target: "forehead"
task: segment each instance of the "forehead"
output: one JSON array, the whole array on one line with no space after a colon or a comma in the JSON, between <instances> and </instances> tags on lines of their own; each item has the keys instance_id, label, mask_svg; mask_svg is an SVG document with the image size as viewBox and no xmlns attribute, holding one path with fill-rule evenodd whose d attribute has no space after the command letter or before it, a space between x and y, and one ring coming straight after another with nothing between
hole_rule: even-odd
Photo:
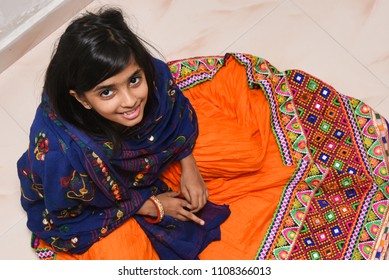
<instances>
[{"instance_id":1,"label":"forehead","mask_svg":"<svg viewBox=\"0 0 389 280\"><path fill-rule=\"evenodd\" d=\"M127 82L127 80L133 76L142 72L142 70L135 60L133 60L120 72L108 78L97 85L96 85L95 89L108 86L117 84L125 82Z\"/></svg>"}]
</instances>

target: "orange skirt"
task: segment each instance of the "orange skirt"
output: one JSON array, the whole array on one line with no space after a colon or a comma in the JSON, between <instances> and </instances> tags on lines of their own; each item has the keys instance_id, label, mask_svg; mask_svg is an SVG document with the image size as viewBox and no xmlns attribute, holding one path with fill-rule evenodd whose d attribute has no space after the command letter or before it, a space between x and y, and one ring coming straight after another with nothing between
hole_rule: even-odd
<instances>
[{"instance_id":1,"label":"orange skirt","mask_svg":"<svg viewBox=\"0 0 389 280\"><path fill-rule=\"evenodd\" d=\"M184 91L195 109L199 123L199 136L193 154L209 190L209 200L218 204L229 204L232 214L221 227L221 240L212 242L200 255L200 259L254 259L269 226L283 189L296 167L284 165L270 124L270 109L264 93L259 89L249 89L245 69L235 60L228 60L211 81L204 82ZM61 252L56 255L56 259L158 259L158 255L144 232L134 219L130 219L109 235L93 245L86 253L76 255ZM177 161L162 175L165 181L173 190L178 190L180 185L180 165ZM42 241L39 247L48 247Z\"/></svg>"}]
</instances>

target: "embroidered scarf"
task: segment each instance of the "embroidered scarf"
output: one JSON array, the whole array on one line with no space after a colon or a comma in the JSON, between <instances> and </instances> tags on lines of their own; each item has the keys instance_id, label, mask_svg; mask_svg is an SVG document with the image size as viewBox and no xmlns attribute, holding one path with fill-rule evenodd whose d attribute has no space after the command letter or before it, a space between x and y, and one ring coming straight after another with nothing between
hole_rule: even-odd
<instances>
[{"instance_id":1,"label":"embroidered scarf","mask_svg":"<svg viewBox=\"0 0 389 280\"><path fill-rule=\"evenodd\" d=\"M167 215L160 224L150 224L140 216L135 214L146 200L152 195L168 191L168 187L159 177L169 164L187 156L192 152L198 132L196 115L187 99L176 85L166 64L155 59L156 77L154 94L158 105L123 139L123 147L118 155L112 153L112 143L103 137L92 137L62 119L53 112L44 92L31 128L29 148L18 161L18 172L21 183L21 203L28 216L27 225L34 235L51 245L54 250L73 253L83 253L93 244L114 230L131 217L134 217L146 233L162 259L196 259L198 254L211 242L220 238L220 225L228 216L230 212L227 206L219 206L208 202L199 215L206 221L206 226L201 226L191 222L180 222Z\"/></svg>"}]
</instances>

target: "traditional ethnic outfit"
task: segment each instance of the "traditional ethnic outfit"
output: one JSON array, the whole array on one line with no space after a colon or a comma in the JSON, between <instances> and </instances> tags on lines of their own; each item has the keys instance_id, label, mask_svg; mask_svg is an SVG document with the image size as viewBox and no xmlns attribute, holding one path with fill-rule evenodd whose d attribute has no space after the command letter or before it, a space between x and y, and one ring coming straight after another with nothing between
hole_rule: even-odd
<instances>
[{"instance_id":1,"label":"traditional ethnic outfit","mask_svg":"<svg viewBox=\"0 0 389 280\"><path fill-rule=\"evenodd\" d=\"M304 72L297 70L279 71L265 60L251 55L233 53L222 57L200 57L170 62L169 67L177 86L190 101L198 119L199 133L193 152L210 194L209 200L219 205L228 204L231 214L223 224L228 211L225 207L209 203L203 213L208 213L207 207L214 207L219 219L206 236L212 236L213 242L203 242L204 246L193 254L202 259L384 259L388 249L389 191L387 128L386 120L363 102L339 93L331 86ZM84 157L76 156L70 150L81 141L89 147L92 143L83 141L78 134L67 142L58 141L58 134L47 142L47 126L35 129L33 124L30 153L24 156L19 164L23 194L22 202L29 215L29 228L39 237L33 245L40 258L76 259L167 258L160 251L159 233L150 234L144 221L141 217L117 219L118 209L110 204L121 205L123 198L138 197L131 205L138 205L151 194L150 190L144 196L140 189L131 187L132 181L129 177L120 192L122 198L117 199L108 186L110 182L93 175L100 166L95 164L81 170L74 178L70 175L62 177L61 185L47 186L43 183L59 170L57 166L42 163L49 158L51 140L63 148L50 158L57 163L69 152L68 165L76 165ZM92 202L85 199L92 194L101 200L102 193L111 193L111 199L104 210L93 209L99 213L106 211L103 226L91 234L96 242L83 254L56 253L56 242L51 240L53 230L69 240L74 236L82 236L89 222L82 220ZM179 190L180 164L172 160L170 164L161 174L159 191L163 191L164 182L172 189ZM103 160L103 154L94 153L106 168L107 176L113 180L123 177L118 168ZM221 230L221 241L211 235L219 226ZM112 233L103 235L101 231L107 224L108 216L111 222L107 229ZM50 113L46 118L50 126L57 125L58 119L50 120ZM173 233L177 228L166 226L162 231L164 239L169 228ZM69 227L71 234L60 231L61 227ZM78 205L75 194L86 201ZM80 182L84 182L87 192L81 187ZM174 254L167 257L185 258ZM132 164L127 162L123 170ZM66 187L74 180L73 186ZM131 192L142 193L137 196ZM52 223L48 218L55 218Z\"/></svg>"},{"instance_id":2,"label":"traditional ethnic outfit","mask_svg":"<svg viewBox=\"0 0 389 280\"><path fill-rule=\"evenodd\" d=\"M30 133L30 147L18 162L18 166L22 188L22 204L28 215L28 226L37 238L34 242L45 241L56 251L77 254L84 253L92 244L109 234L131 217L135 219L146 233L161 258L174 259L194 259L213 239L220 239L220 223L226 219L229 213L228 206L219 206L208 203L201 213L201 217L207 221L207 226L203 227L194 223L178 221L169 216L164 218L162 222L155 224L145 221L143 217L134 215L150 196L168 191L168 187L159 177L171 162L182 159L191 153L198 134L197 119L191 105L174 83L168 67L165 63L155 60L155 66L157 70L155 96L158 106L148 113L139 125L129 130L124 137L123 146L119 154L112 154L112 143L100 136L90 136L58 117L52 110L45 94L36 114Z\"/></svg>"}]
</instances>

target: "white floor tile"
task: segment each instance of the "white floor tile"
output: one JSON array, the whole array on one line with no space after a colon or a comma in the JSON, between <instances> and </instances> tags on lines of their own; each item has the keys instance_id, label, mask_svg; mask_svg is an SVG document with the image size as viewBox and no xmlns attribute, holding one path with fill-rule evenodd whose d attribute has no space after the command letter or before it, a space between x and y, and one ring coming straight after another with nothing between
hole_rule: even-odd
<instances>
[{"instance_id":1,"label":"white floor tile","mask_svg":"<svg viewBox=\"0 0 389 280\"><path fill-rule=\"evenodd\" d=\"M29 52L12 65L5 71L0 74L0 87L2 90L2 94L0 94L0 101L1 105L13 118L22 128L27 133L28 133L34 116L36 108L39 103L43 82L44 72L51 54L51 47L44 43L42 43Z\"/></svg>"},{"instance_id":2,"label":"white floor tile","mask_svg":"<svg viewBox=\"0 0 389 280\"><path fill-rule=\"evenodd\" d=\"M293 69L301 69L330 84L341 93L360 99L373 107L377 105L389 95L389 89L373 74L340 45L297 7L293 2L287 1L282 4L269 15L259 22L226 50L251 53L263 57L280 70Z\"/></svg>"},{"instance_id":3,"label":"white floor tile","mask_svg":"<svg viewBox=\"0 0 389 280\"><path fill-rule=\"evenodd\" d=\"M86 9L95 7L97 3L110 4L122 8L124 12L128 15L130 24L136 32L153 45L169 60L171 60L187 57L218 54L239 36L247 31L259 20L264 17L285 0L243 0L237 1L233 0L215 1L204 0L190 1L143 1L141 6L137 0L126 1L114 0L107 1L95 1Z\"/></svg>"},{"instance_id":4,"label":"white floor tile","mask_svg":"<svg viewBox=\"0 0 389 280\"><path fill-rule=\"evenodd\" d=\"M387 121L389 121L389 97L387 97L377 106L374 109L383 116L384 116Z\"/></svg>"},{"instance_id":5,"label":"white floor tile","mask_svg":"<svg viewBox=\"0 0 389 280\"><path fill-rule=\"evenodd\" d=\"M26 217L26 213L22 208L20 202L20 193L19 188L18 190L8 194L0 194L0 203L1 207L0 216L1 225L0 223L0 241L5 233L22 219ZM10 189L14 189L13 185ZM3 184L1 187L4 188Z\"/></svg>"},{"instance_id":6,"label":"white floor tile","mask_svg":"<svg viewBox=\"0 0 389 280\"><path fill-rule=\"evenodd\" d=\"M364 65L389 88L389 18L387 15L389 11L389 1L385 0L344 0L340 1L336 0L321 1L318 8L318 1L306 0L291 0L296 4L315 21L350 53Z\"/></svg>"},{"instance_id":7,"label":"white floor tile","mask_svg":"<svg viewBox=\"0 0 389 280\"><path fill-rule=\"evenodd\" d=\"M26 226L26 218L23 218L5 233L6 234L1 235L0 242L0 246L2 250L0 254L0 260L37 260L37 257L31 248L31 234Z\"/></svg>"},{"instance_id":8,"label":"white floor tile","mask_svg":"<svg viewBox=\"0 0 389 280\"><path fill-rule=\"evenodd\" d=\"M13 117L9 116L0 106L0 128L2 132L2 137L0 137L0 146L2 155L0 158L0 175L1 179L0 188L0 195L6 195L13 194L17 190L19 190L19 180L17 176L16 162L27 148L28 144L28 135L22 129L13 119Z\"/></svg>"}]
</instances>

